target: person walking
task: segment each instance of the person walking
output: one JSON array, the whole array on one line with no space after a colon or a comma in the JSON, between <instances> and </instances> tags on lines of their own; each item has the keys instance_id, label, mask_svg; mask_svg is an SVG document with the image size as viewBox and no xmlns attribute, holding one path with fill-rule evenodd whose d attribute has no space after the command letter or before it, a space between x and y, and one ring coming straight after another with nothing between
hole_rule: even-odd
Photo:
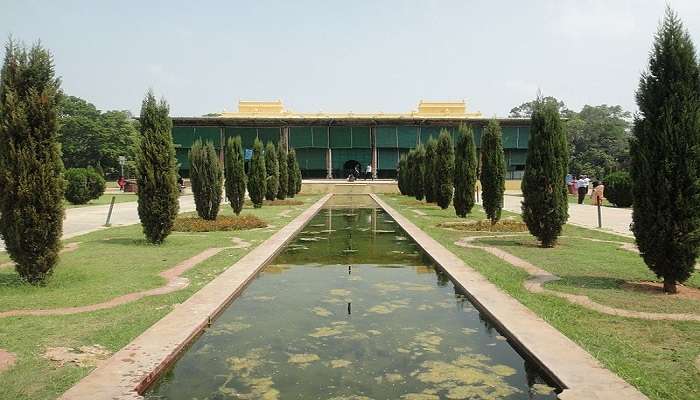
<instances>
[{"instance_id":1,"label":"person walking","mask_svg":"<svg viewBox=\"0 0 700 400\"><path fill-rule=\"evenodd\" d=\"M604 199L604 189L605 187L603 183L596 180L593 184L593 188L591 194L591 201L593 205L602 205L602 203Z\"/></svg>"},{"instance_id":2,"label":"person walking","mask_svg":"<svg viewBox=\"0 0 700 400\"><path fill-rule=\"evenodd\" d=\"M578 204L583 204L583 202L588 192L588 188L589 182L586 177L582 175L581 174L576 181L576 186L578 193Z\"/></svg>"},{"instance_id":3,"label":"person walking","mask_svg":"<svg viewBox=\"0 0 700 400\"><path fill-rule=\"evenodd\" d=\"M369 178L373 180L372 172L372 168L371 164L368 164L366 168L365 180L367 180Z\"/></svg>"}]
</instances>

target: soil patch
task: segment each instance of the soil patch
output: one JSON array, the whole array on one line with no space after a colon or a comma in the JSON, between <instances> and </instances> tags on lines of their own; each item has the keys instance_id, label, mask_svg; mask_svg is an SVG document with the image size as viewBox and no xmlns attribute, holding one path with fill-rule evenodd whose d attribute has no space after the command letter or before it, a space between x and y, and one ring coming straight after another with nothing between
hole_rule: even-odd
<instances>
[{"instance_id":1,"label":"soil patch","mask_svg":"<svg viewBox=\"0 0 700 400\"><path fill-rule=\"evenodd\" d=\"M65 347L48 347L43 355L44 358L57 363L61 367L68 363L71 363L81 367L92 366L97 366L111 355L111 352L105 348L99 345L95 345L91 346L83 346L78 349L76 349Z\"/></svg>"},{"instance_id":2,"label":"soil patch","mask_svg":"<svg viewBox=\"0 0 700 400\"><path fill-rule=\"evenodd\" d=\"M16 356L15 354L2 349L0 349L0 373L10 368L15 364L16 360Z\"/></svg>"},{"instance_id":3,"label":"soil patch","mask_svg":"<svg viewBox=\"0 0 700 400\"><path fill-rule=\"evenodd\" d=\"M65 253L74 251L78 249L79 247L79 243L81 242L71 242L66 244L65 244L61 250L60 249L60 253ZM13 267L15 265L14 262L10 261L11 262L7 262L0 264L0 269Z\"/></svg>"},{"instance_id":4,"label":"soil patch","mask_svg":"<svg viewBox=\"0 0 700 400\"><path fill-rule=\"evenodd\" d=\"M663 292L663 282L645 281L640 282L627 282L620 286L625 289L652 295L665 296L672 296L675 298L694 300L700 301L700 289L689 287L682 285L677 285L678 294L668 295Z\"/></svg>"}]
</instances>

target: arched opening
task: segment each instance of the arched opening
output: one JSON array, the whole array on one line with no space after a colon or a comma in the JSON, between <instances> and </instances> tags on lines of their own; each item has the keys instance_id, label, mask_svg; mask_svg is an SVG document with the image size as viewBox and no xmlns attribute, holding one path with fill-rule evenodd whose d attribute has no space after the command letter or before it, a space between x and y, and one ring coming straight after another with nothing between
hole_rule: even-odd
<instances>
[{"instance_id":1,"label":"arched opening","mask_svg":"<svg viewBox=\"0 0 700 400\"><path fill-rule=\"evenodd\" d=\"M359 178L362 170L362 166L360 162L356 160L347 160L343 165L343 178L346 178L351 175L354 175L356 179Z\"/></svg>"}]
</instances>

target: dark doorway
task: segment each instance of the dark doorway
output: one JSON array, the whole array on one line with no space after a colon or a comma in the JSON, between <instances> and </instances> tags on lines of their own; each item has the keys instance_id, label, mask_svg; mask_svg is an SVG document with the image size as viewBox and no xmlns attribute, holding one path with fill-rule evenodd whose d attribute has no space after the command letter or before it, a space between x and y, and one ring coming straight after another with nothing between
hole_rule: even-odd
<instances>
[{"instance_id":1,"label":"dark doorway","mask_svg":"<svg viewBox=\"0 0 700 400\"><path fill-rule=\"evenodd\" d=\"M361 163L355 160L347 160L343 165L343 178L347 178L348 176L353 175L357 179L359 178L362 170L362 166Z\"/></svg>"}]
</instances>

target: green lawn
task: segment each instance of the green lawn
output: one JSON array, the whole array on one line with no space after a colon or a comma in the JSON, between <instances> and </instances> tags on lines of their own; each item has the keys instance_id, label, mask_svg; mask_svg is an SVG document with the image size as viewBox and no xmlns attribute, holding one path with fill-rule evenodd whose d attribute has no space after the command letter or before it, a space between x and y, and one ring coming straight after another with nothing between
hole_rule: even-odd
<instances>
[{"instance_id":1,"label":"green lawn","mask_svg":"<svg viewBox=\"0 0 700 400\"><path fill-rule=\"evenodd\" d=\"M528 277L526 273L481 250L463 248L454 244L460 237L493 234L458 232L436 227L439 222L458 221L452 207L445 210L398 195L382 195L384 200L479 272L580 345L610 369L653 399L700 399L700 373L693 364L700 353L700 322L653 321L616 317L592 311L551 295L530 293L523 288L522 283ZM658 312L698 312L700 302L671 296L644 294L621 289L620 284L625 280L650 280L654 278L637 255L617 248L615 244L595 243L580 238L586 237L627 242L631 239L601 232L567 225L557 248L547 249L536 247L533 238L526 233L516 238L482 239L478 241L499 247L561 277L565 280L549 283L548 288L567 292L586 294L598 302L621 308ZM697 273L688 281L689 286L700 287L700 278ZM477 206L471 218L479 219L485 216ZM413 209L424 212L428 216L418 216Z\"/></svg>"},{"instance_id":2,"label":"green lawn","mask_svg":"<svg viewBox=\"0 0 700 400\"><path fill-rule=\"evenodd\" d=\"M123 294L161 286L165 280L156 274L208 248L232 246L231 237L235 236L254 244L250 249L228 249L193 268L184 275L192 281L186 289L169 294L145 298L136 302L101 311L64 316L18 317L0 319L0 348L19 354L18 362L14 367L0 375L0 399L54 399L93 369L69 364L59 367L41 356L47 347L67 346L76 348L85 345L102 345L112 351L117 351L224 270L299 214L321 196L296 196L305 203L299 206L271 206L258 209L246 207L243 212L255 214L275 228L243 231L200 233L173 233L162 246L153 246L145 242L139 225L106 229L70 239L81 243L76 251L63 254L52 278L45 287L34 287L22 284L11 267L0 269L0 310L87 305L104 301ZM222 205L223 214L231 214L229 205ZM291 208L288 217L277 215Z\"/></svg>"},{"instance_id":3,"label":"green lawn","mask_svg":"<svg viewBox=\"0 0 700 400\"><path fill-rule=\"evenodd\" d=\"M114 195L115 199L115 203L132 202L137 201L137 195L134 193L111 193L107 194L104 194L97 199L91 201L86 204L78 205L74 205L65 200L64 199L64 204L65 208L71 208L84 207L98 205L105 205L110 204L111 200Z\"/></svg>"}]
</instances>

